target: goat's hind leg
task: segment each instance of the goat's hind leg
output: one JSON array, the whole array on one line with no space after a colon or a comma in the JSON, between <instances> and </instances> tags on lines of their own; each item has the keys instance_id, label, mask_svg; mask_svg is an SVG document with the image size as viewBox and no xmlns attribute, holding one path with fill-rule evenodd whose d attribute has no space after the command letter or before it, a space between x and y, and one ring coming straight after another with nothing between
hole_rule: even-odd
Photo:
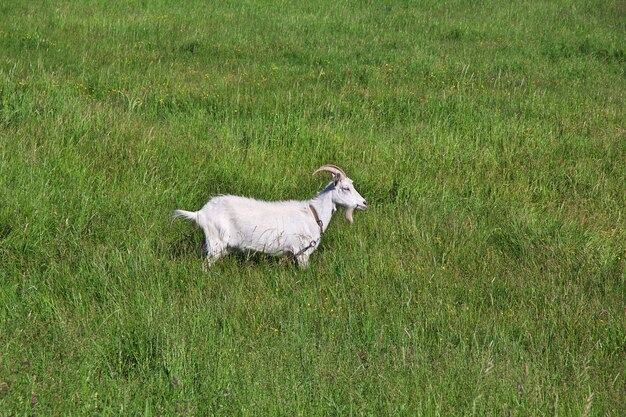
<instances>
[{"instance_id":1,"label":"goat's hind leg","mask_svg":"<svg viewBox=\"0 0 626 417\"><path fill-rule=\"evenodd\" d=\"M206 265L208 269L214 262L224 256L227 252L227 243L220 238L218 232L212 227L207 225L206 227L203 227L205 235L205 241L206 257L207 261Z\"/></svg>"},{"instance_id":2,"label":"goat's hind leg","mask_svg":"<svg viewBox=\"0 0 626 417\"><path fill-rule=\"evenodd\" d=\"M203 265L203 271L207 272L209 268L213 265L213 263L223 257L227 253L227 249L226 244L222 244L221 242L212 242L206 241L206 248L207 249L206 256L206 261Z\"/></svg>"},{"instance_id":3,"label":"goat's hind leg","mask_svg":"<svg viewBox=\"0 0 626 417\"><path fill-rule=\"evenodd\" d=\"M206 245L207 251L206 255L207 263L208 268L216 261L223 257L227 252L227 247L226 243L219 241L211 241L207 240Z\"/></svg>"}]
</instances>

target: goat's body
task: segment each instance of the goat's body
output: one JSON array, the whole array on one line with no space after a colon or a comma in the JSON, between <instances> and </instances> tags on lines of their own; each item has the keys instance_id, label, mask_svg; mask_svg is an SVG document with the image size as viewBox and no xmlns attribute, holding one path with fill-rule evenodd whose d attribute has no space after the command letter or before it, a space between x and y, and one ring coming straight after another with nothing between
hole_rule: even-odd
<instances>
[{"instance_id":1,"label":"goat's body","mask_svg":"<svg viewBox=\"0 0 626 417\"><path fill-rule=\"evenodd\" d=\"M215 197L210 200L198 211L175 210L171 218L184 217L195 222L205 232L208 265L227 253L229 249L260 252L278 256L288 254L294 255L301 267L306 267L311 253L316 249L337 205L346 207L346 220L352 223L352 211L356 209L365 210L366 202L353 186L352 181L336 166L326 165L314 172L327 171L333 173L333 181L328 184L325 189L310 200L300 201L285 201L267 202L239 196L225 195Z\"/></svg>"},{"instance_id":2,"label":"goat's body","mask_svg":"<svg viewBox=\"0 0 626 417\"><path fill-rule=\"evenodd\" d=\"M225 254L228 249L262 252L272 255L294 254L301 264L306 264L306 258L315 248L321 236L321 232L314 218L310 207L311 201L288 201L268 202L238 196L224 195L212 199L196 212L178 210L174 211L174 217L184 217L193 221L205 232L207 255L210 263Z\"/></svg>"}]
</instances>

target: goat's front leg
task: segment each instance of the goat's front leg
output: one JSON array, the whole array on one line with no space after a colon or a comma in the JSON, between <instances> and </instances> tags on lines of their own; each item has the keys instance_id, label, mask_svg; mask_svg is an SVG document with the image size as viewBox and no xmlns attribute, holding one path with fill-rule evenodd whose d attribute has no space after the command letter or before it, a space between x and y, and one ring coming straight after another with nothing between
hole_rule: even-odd
<instances>
[{"instance_id":1,"label":"goat's front leg","mask_svg":"<svg viewBox=\"0 0 626 417\"><path fill-rule=\"evenodd\" d=\"M318 241L311 240L309 244L305 246L298 251L293 252L294 256L297 261L300 268L305 270L308 266L308 261L311 254L315 251ZM305 242L300 242L303 243Z\"/></svg>"},{"instance_id":2,"label":"goat's front leg","mask_svg":"<svg viewBox=\"0 0 626 417\"><path fill-rule=\"evenodd\" d=\"M309 257L310 255L306 253L303 253L296 256L296 259L300 268L302 269L306 269L308 267L308 263Z\"/></svg>"}]
</instances>

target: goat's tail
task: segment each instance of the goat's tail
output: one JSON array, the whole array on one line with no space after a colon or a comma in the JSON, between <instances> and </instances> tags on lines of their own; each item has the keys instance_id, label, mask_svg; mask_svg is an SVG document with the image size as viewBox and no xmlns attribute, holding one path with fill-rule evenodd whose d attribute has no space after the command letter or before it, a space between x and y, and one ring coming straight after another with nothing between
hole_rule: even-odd
<instances>
[{"instance_id":1,"label":"goat's tail","mask_svg":"<svg viewBox=\"0 0 626 417\"><path fill-rule=\"evenodd\" d=\"M171 218L170 225L176 218L180 217L184 217L185 219L194 221L197 225L198 221L198 212L193 212L182 210L175 210L172 215Z\"/></svg>"}]
</instances>

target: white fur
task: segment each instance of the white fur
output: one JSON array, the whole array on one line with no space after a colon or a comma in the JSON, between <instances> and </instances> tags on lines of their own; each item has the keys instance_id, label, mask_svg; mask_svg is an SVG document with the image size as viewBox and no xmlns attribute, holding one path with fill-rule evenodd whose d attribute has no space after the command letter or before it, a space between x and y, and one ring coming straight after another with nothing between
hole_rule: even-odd
<instances>
[{"instance_id":1,"label":"white fur","mask_svg":"<svg viewBox=\"0 0 626 417\"><path fill-rule=\"evenodd\" d=\"M286 254L294 255L302 268L307 266L309 257L319 244L321 237L321 233L310 206L314 207L325 231L335 210L337 205L347 208L346 219L351 222L353 209L364 210L367 206L362 196L357 192L349 178L336 176L333 181L321 192L309 201L289 201L267 202L238 196L224 195L211 198L200 211L192 212L175 209L172 218L183 217L193 221L204 231L206 239L207 259L209 265L226 254L229 248L247 251L262 252L278 256Z\"/></svg>"}]
</instances>

